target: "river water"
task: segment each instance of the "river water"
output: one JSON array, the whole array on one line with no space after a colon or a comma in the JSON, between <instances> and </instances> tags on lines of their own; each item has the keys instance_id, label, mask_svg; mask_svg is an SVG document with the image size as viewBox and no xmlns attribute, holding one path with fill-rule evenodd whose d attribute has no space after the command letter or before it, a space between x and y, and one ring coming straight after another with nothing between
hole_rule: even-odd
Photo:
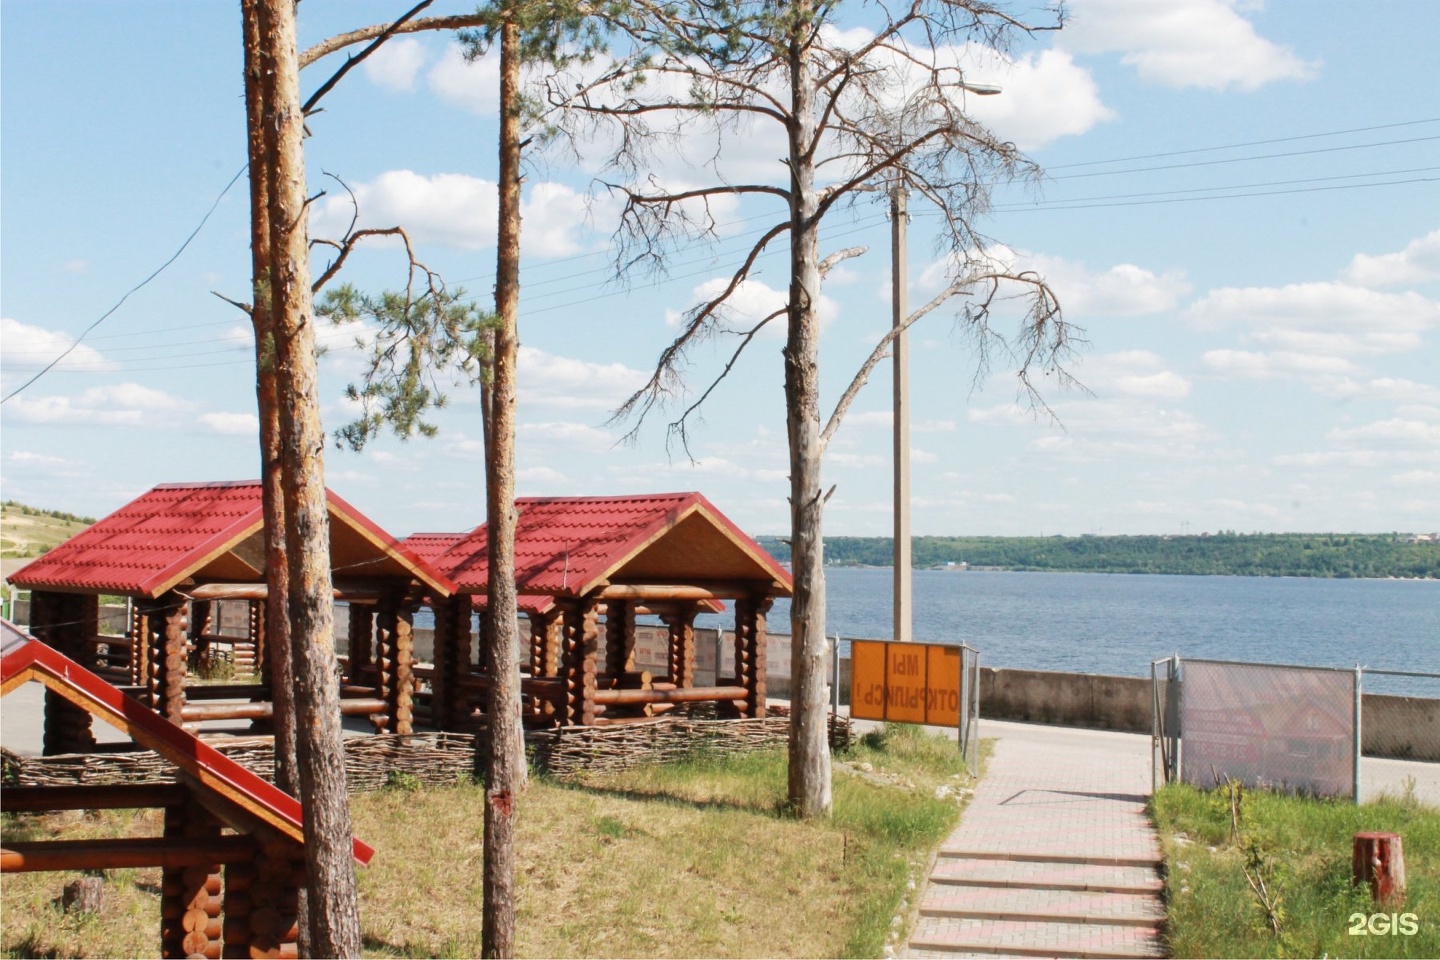
<instances>
[{"instance_id":1,"label":"river water","mask_svg":"<svg viewBox=\"0 0 1440 960\"><path fill-rule=\"evenodd\" d=\"M981 649L982 661L989 666L1148 676L1150 661L1177 652L1183 657L1286 663L1352 668L1358 663L1372 668L1440 673L1440 581L1427 581L916 570L914 574L914 640L969 644ZM887 568L831 568L827 570L827 634L851 638L889 638L892 631L892 571ZM789 603L778 600L769 617L771 632L789 632ZM715 617L704 624L730 626L729 617Z\"/></svg>"}]
</instances>

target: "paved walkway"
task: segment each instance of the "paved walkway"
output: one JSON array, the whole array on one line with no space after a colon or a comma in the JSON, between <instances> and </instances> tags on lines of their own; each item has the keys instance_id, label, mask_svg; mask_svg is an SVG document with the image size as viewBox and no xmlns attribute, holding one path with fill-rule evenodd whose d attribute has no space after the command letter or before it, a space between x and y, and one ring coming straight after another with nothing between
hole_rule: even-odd
<instances>
[{"instance_id":1,"label":"paved walkway","mask_svg":"<svg viewBox=\"0 0 1440 960\"><path fill-rule=\"evenodd\" d=\"M957 829L943 845L921 899L920 918L903 956L913 958L1022 956L1031 957L1164 957L1159 931L1162 918L1159 841L1144 809L1151 785L1150 737L982 720L981 736L998 738L989 766Z\"/></svg>"}]
</instances>

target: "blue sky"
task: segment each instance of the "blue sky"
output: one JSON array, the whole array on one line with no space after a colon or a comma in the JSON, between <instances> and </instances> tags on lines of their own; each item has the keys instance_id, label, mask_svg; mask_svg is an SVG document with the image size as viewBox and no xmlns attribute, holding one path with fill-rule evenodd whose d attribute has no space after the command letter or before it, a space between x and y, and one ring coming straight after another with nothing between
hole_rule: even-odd
<instances>
[{"instance_id":1,"label":"blue sky","mask_svg":"<svg viewBox=\"0 0 1440 960\"><path fill-rule=\"evenodd\" d=\"M1088 341L1072 370L1091 392L1047 392L1055 422L1018 408L1005 364L973 388L975 359L948 313L928 317L912 333L914 531L918 534L1169 533L1212 531L1427 531L1440 528L1440 69L1431 47L1440 30L1440 5L1396 0L1359 14L1351 4L1210 0L1074 0L1067 29L1018 43L1007 62L971 49L967 77L1003 86L1001 96L971 100L975 113L1047 169L1039 188L1002 189L984 226L998 256L1045 274ZM12 392L177 250L245 161L238 4L8 1L0 11L1 312L4 393ZM720 242L679 252L667 280L610 278L613 202L587 199L595 167L560 154L534 158L527 177L521 340L520 493L534 496L699 489L753 533L782 533L789 524L779 335L763 339L712 399L688 457L666 449L662 417L627 447L607 419L675 334L675 318L737 261L750 232L775 220L776 210L747 202L727 211ZM247 203L241 179L178 260L95 329L64 363L0 407L0 477L6 499L102 515L156 483L256 476L253 371L247 321L211 291L243 299L248 284ZM329 171L356 191L364 224L407 226L424 261L476 296L488 297L494 260L494 62L464 65L445 35L401 39L345 80L311 121L307 149L317 237L342 230L350 212ZM329 485L392 531L468 529L483 518L481 438L474 390L456 387L437 438L326 454ZM870 252L838 269L825 286L824 403L831 404L889 322L888 226L881 199L828 228L822 252L862 243ZM883 535L890 530L889 364L877 371L827 453L828 534ZM394 16L409 4L308 0L300 7L303 43ZM349 331L325 332L325 421L332 430L353 415L342 394L359 369ZM943 269L925 209L914 207L910 248L911 303L929 298ZM356 255L343 278L369 291L401 283L404 262L393 247ZM721 142L722 163L774 178L778 155L765 136L735 136ZM746 288L742 309L767 314L786 285L783 250L776 249ZM691 183L701 143L657 159L657 176ZM731 346L696 354L696 385L715 373ZM306 71L311 90L339 66L335 57ZM441 0L433 13L466 10Z\"/></svg>"}]
</instances>

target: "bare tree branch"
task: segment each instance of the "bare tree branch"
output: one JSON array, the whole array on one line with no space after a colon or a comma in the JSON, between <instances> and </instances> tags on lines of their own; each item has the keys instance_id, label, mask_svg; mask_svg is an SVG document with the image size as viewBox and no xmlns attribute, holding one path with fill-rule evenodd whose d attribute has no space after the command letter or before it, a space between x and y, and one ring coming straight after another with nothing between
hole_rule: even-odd
<instances>
[{"instance_id":1,"label":"bare tree branch","mask_svg":"<svg viewBox=\"0 0 1440 960\"><path fill-rule=\"evenodd\" d=\"M320 100L352 69L368 57L396 32L405 22L410 20L431 4L434 0L422 0L418 4L404 14L376 37L370 44L357 54L346 58L346 62L326 81L320 86L302 106L302 113L307 116L311 114Z\"/></svg>"},{"instance_id":2,"label":"bare tree branch","mask_svg":"<svg viewBox=\"0 0 1440 960\"><path fill-rule=\"evenodd\" d=\"M454 30L484 26L490 21L490 17L478 13L440 17L431 17L405 21L398 26L393 23L372 25L333 36L307 49L300 54L300 67L304 68L323 58L349 46L375 39L388 31L392 34L401 34L427 31Z\"/></svg>"}]
</instances>

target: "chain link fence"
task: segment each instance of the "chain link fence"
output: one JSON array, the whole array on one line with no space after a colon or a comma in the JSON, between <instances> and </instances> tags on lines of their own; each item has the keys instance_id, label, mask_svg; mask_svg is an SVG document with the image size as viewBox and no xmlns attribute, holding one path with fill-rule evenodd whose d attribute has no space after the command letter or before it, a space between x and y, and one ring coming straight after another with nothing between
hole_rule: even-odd
<instances>
[{"instance_id":1,"label":"chain link fence","mask_svg":"<svg viewBox=\"0 0 1440 960\"><path fill-rule=\"evenodd\" d=\"M1181 658L1177 656L1151 662L1153 762L1153 783L1181 781L1208 788L1230 777L1250 786L1264 786L1320 796L1348 796L1359 803L1365 778L1365 760L1440 763L1440 673L1372 669L1359 666L1350 669Z\"/></svg>"}]
</instances>

